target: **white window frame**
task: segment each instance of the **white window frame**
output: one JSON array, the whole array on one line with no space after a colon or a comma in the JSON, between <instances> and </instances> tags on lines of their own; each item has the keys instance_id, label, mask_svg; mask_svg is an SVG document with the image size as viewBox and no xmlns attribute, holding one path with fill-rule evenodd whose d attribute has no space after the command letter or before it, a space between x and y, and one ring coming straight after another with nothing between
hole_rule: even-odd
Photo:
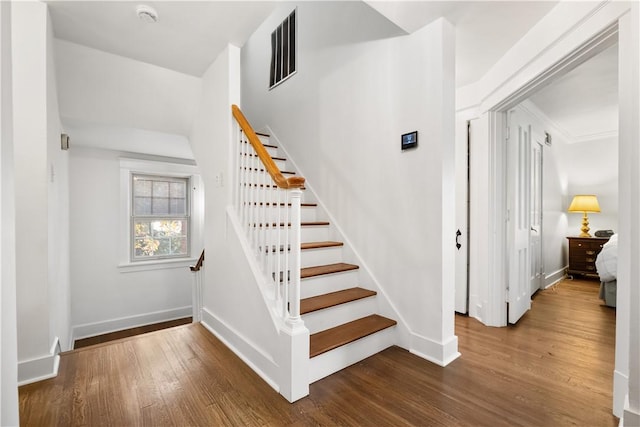
<instances>
[{"instance_id":1,"label":"white window frame","mask_svg":"<svg viewBox=\"0 0 640 427\"><path fill-rule=\"evenodd\" d=\"M130 184L134 194L132 194L132 206L130 214L130 235L132 236L130 240L130 258L132 262L137 262L161 259L174 259L189 258L191 254L191 249L190 244L192 235L191 230L191 178L165 175L145 174L133 171L130 175ZM136 242L135 235L135 223L139 221L152 222L158 220L177 220L184 221L188 224L186 232L186 238L189 244L186 250L186 254L172 255L160 255L136 256L135 251ZM153 182L157 181L178 183L184 185L185 195L185 210L183 214L174 214L168 213L164 215L158 215L151 213L144 215L135 213L135 201L136 197L134 188L137 177ZM152 189L151 203L150 208L152 209L154 197ZM171 205L167 200L167 210Z\"/></svg>"},{"instance_id":2,"label":"white window frame","mask_svg":"<svg viewBox=\"0 0 640 427\"><path fill-rule=\"evenodd\" d=\"M173 268L186 268L195 263L203 248L204 210L204 191L202 183L197 167L193 165L133 159L120 158L120 225L119 262L118 266L121 272L129 272ZM189 256L185 257L158 258L132 261L133 240L132 215L132 174L137 174L184 178L189 179L189 193L190 229Z\"/></svg>"}]
</instances>

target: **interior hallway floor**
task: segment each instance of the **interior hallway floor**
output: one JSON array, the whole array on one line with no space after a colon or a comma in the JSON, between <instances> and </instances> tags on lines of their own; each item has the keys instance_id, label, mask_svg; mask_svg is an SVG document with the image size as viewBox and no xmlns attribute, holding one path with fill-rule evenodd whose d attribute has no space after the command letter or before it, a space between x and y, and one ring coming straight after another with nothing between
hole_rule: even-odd
<instances>
[{"instance_id":1,"label":"interior hallway floor","mask_svg":"<svg viewBox=\"0 0 640 427\"><path fill-rule=\"evenodd\" d=\"M191 324L75 350L62 354L59 373L56 378L20 387L20 425L41 426L115 425L120 426L269 426L306 425L391 426L411 425L420 426L616 426L619 421L611 414L615 329L615 309L603 306L598 297L598 282L585 280L567 280L535 295L532 308L517 325L504 328L490 328L467 316L455 316L461 356L444 369L397 347L393 347L311 385L309 396L293 404L288 403L200 324Z\"/></svg>"}]
</instances>

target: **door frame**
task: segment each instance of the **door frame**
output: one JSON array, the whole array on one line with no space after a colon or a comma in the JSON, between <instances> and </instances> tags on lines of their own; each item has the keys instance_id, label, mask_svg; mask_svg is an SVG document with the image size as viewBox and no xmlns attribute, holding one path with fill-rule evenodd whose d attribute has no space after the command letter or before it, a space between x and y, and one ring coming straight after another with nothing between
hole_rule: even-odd
<instances>
[{"instance_id":1,"label":"door frame","mask_svg":"<svg viewBox=\"0 0 640 427\"><path fill-rule=\"evenodd\" d=\"M489 190L490 230L488 244L490 257L488 269L489 283L485 313L487 324L494 326L507 326L507 301L506 294L509 272L507 247L509 247L507 227L507 167L506 130L508 122L507 112L545 86L616 43L618 39L618 22L615 21L584 42L548 69L534 77L527 83L508 94L487 111L489 126L489 150L490 154L489 177L490 183Z\"/></svg>"},{"instance_id":2,"label":"door frame","mask_svg":"<svg viewBox=\"0 0 640 427\"><path fill-rule=\"evenodd\" d=\"M534 147L539 146L540 160L537 166L539 174L537 178L537 185L538 189L537 193L532 190L532 197L531 202L533 207L534 200L533 197L537 196L536 202L540 210L539 214L540 220L536 233L539 240L537 252L531 251L531 257L537 256L540 271L536 272L536 276L541 274L540 282L536 288L536 290L531 292L532 295L539 290L545 289L545 282L544 273L545 273L543 249L544 241L544 236L543 232L544 228L544 196L543 192L544 182L544 142L541 142L542 137L533 132L531 147L531 158L532 162L531 169L531 182L533 183L536 178L534 171L536 167L534 153ZM531 217L532 226L533 228L533 211Z\"/></svg>"},{"instance_id":3,"label":"door frame","mask_svg":"<svg viewBox=\"0 0 640 427\"><path fill-rule=\"evenodd\" d=\"M640 356L637 343L630 336L638 331L638 305L640 301L639 288L630 286L631 277L640 276L640 265L630 262L640 256L640 246L631 243L640 241L640 226L636 220L640 207L638 195L640 171L630 163L640 161L640 126L638 122L640 112L637 97L640 93L640 5L635 2L604 2L576 17L572 25L562 33L544 39L544 49L532 53L527 51L528 59L513 67L502 67L484 89L484 97L481 89L475 88L473 96L479 98L478 113L488 125L487 151L491 154L488 159L488 213L493 214L489 223L488 238L482 246L484 250L476 262L488 261L487 274L478 279L498 286L488 286L484 298L484 324L501 327L506 319L506 307L503 288L505 262L504 155L503 121L504 110L521 102L552 78L559 76L603 50L602 44L611 38L617 39L620 51L619 60L619 88L620 100L619 155L621 176L623 171L627 179L619 179L619 194L620 228L618 276L618 305L616 313L616 356L613 392L613 414L631 421L640 419L637 409L638 401L638 373ZM565 7L561 2L557 7Z\"/></svg>"}]
</instances>

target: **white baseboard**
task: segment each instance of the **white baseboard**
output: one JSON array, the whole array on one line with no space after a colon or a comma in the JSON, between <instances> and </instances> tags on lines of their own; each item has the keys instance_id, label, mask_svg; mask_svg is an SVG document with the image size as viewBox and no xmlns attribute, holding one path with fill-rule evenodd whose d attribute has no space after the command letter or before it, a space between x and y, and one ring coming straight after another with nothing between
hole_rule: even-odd
<instances>
[{"instance_id":1,"label":"white baseboard","mask_svg":"<svg viewBox=\"0 0 640 427\"><path fill-rule=\"evenodd\" d=\"M628 376L617 370L614 370L613 393L613 414L622 419L624 411L625 400L627 396L629 388L629 380Z\"/></svg>"},{"instance_id":2,"label":"white baseboard","mask_svg":"<svg viewBox=\"0 0 640 427\"><path fill-rule=\"evenodd\" d=\"M99 322L77 325L72 328L72 336L71 340L72 344L77 340L136 327L178 319L192 316L192 310L191 306L187 306L173 309L154 312L108 320Z\"/></svg>"},{"instance_id":3,"label":"white baseboard","mask_svg":"<svg viewBox=\"0 0 640 427\"><path fill-rule=\"evenodd\" d=\"M55 377L58 374L60 346L58 337L55 337L51 346L49 353L43 356L21 361L18 361L18 386L20 386Z\"/></svg>"},{"instance_id":4,"label":"white baseboard","mask_svg":"<svg viewBox=\"0 0 640 427\"><path fill-rule=\"evenodd\" d=\"M627 395L625 399L624 410L623 415L620 420L620 426L625 427L635 427L640 426L640 413L632 409L631 408L629 402L629 396Z\"/></svg>"},{"instance_id":5,"label":"white baseboard","mask_svg":"<svg viewBox=\"0 0 640 427\"><path fill-rule=\"evenodd\" d=\"M565 274L567 267L563 267L563 268L545 276L545 289L546 289L556 284L565 278L566 274Z\"/></svg>"},{"instance_id":6,"label":"white baseboard","mask_svg":"<svg viewBox=\"0 0 640 427\"><path fill-rule=\"evenodd\" d=\"M458 351L458 339L455 335L443 343L437 342L420 335L412 333L411 338L411 345L410 352L420 357L438 365L444 367L462 355Z\"/></svg>"},{"instance_id":7,"label":"white baseboard","mask_svg":"<svg viewBox=\"0 0 640 427\"><path fill-rule=\"evenodd\" d=\"M279 368L273 358L263 352L231 327L212 313L207 309L203 307L201 324L228 347L232 351L259 376L279 394L280 388L276 380Z\"/></svg>"}]
</instances>

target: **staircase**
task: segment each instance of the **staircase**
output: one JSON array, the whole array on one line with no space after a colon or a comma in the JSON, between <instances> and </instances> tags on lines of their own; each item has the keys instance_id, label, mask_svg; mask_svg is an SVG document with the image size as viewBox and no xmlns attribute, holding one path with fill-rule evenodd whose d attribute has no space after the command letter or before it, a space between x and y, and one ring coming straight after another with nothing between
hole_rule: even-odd
<instances>
[{"instance_id":1,"label":"staircase","mask_svg":"<svg viewBox=\"0 0 640 427\"><path fill-rule=\"evenodd\" d=\"M300 313L304 322L310 333L310 343L309 384L372 355L394 344L393 331L396 321L379 315L375 291L359 287L359 266L346 262L344 253L344 243L330 239L338 234L329 222L319 219L322 215L317 203L307 201L311 197L307 189L304 194L304 201L301 205L301 228ZM258 134L260 140L281 171L289 171L291 168L276 146L271 144L268 135Z\"/></svg>"}]
</instances>

